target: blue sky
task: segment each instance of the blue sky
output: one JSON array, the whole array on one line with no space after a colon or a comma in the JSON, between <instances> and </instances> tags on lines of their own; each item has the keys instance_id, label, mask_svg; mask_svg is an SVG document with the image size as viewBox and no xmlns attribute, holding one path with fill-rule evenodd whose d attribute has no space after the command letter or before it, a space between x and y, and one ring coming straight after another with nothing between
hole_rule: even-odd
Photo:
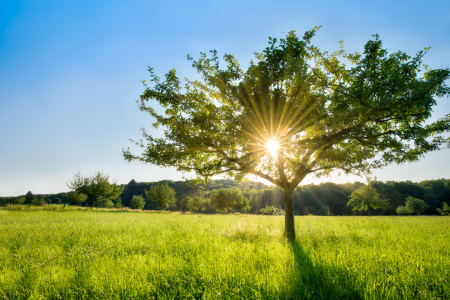
<instances>
[{"instance_id":1,"label":"blue sky","mask_svg":"<svg viewBox=\"0 0 450 300\"><path fill-rule=\"evenodd\" d=\"M11 196L24 194L30 190L34 193L52 193L68 191L66 184L78 170L85 175L91 175L96 171L103 171L122 184L134 179L138 181L179 180L183 176L172 169L162 169L151 165L124 162L121 150L130 146L128 139L139 139L141 126L156 135L161 134L151 129L149 116L138 110L135 101L143 91L141 80L149 78L147 69L150 64L160 77L174 67L180 77L198 77L185 57L188 53L195 58L201 53L215 48L220 54L233 53L243 66L248 65L254 51L261 51L267 44L267 37L283 37L290 29L300 33L322 24L313 42L323 50L337 50L341 39L348 51L362 51L363 46L375 32L379 34L389 52L400 50L412 55L426 47L433 47L424 60L432 68L450 68L450 0L414 1L145 1L18 1L0 0L0 196ZM428 155L419 162L399 166L395 165L373 172L379 180L406 180L419 181L429 179L450 178L450 149L445 149ZM432 120L450 113L450 98L439 99ZM303 183L330 181L338 183L364 179L352 176L334 176L318 180L307 177Z\"/></svg>"}]
</instances>

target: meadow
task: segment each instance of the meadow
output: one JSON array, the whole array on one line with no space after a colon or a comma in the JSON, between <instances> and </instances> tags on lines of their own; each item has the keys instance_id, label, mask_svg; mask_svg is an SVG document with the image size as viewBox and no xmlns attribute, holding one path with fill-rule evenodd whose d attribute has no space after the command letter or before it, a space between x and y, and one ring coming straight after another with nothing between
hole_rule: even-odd
<instances>
[{"instance_id":1,"label":"meadow","mask_svg":"<svg viewBox=\"0 0 450 300\"><path fill-rule=\"evenodd\" d=\"M300 216L295 219L297 236L296 243L289 243L283 237L284 218L276 216L236 215L201 215L191 214L98 210L41 208L28 210L12 210L4 208L0 210L0 299L260 299L450 299L450 217L332 217Z\"/></svg>"}]
</instances>

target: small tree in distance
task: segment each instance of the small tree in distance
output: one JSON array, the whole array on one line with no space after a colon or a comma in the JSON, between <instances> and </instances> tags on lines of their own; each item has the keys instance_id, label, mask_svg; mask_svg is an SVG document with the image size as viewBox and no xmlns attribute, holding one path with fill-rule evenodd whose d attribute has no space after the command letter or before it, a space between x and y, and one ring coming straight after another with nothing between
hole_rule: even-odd
<instances>
[{"instance_id":1,"label":"small tree in distance","mask_svg":"<svg viewBox=\"0 0 450 300\"><path fill-rule=\"evenodd\" d=\"M397 214L402 215L406 215L411 213L411 211L405 206L398 206L396 210Z\"/></svg>"},{"instance_id":2,"label":"small tree in distance","mask_svg":"<svg viewBox=\"0 0 450 300\"><path fill-rule=\"evenodd\" d=\"M118 197L112 200L112 201L114 205L115 208L122 208L123 206L122 200L121 197Z\"/></svg>"},{"instance_id":3,"label":"small tree in distance","mask_svg":"<svg viewBox=\"0 0 450 300\"><path fill-rule=\"evenodd\" d=\"M410 196L406 198L406 200L405 205L408 210L411 213L415 213L418 215L423 212L429 207L426 203L426 202L421 199L416 198L411 196Z\"/></svg>"},{"instance_id":4,"label":"small tree in distance","mask_svg":"<svg viewBox=\"0 0 450 300\"><path fill-rule=\"evenodd\" d=\"M78 204L87 200L87 195L83 193L75 191L76 192L73 192L69 193L67 197L70 202L75 203L75 205L79 205ZM65 209L66 204L65 202L63 209Z\"/></svg>"},{"instance_id":5,"label":"small tree in distance","mask_svg":"<svg viewBox=\"0 0 450 300\"><path fill-rule=\"evenodd\" d=\"M101 198L114 199L120 196L124 188L117 185L115 181L110 182L109 175L105 175L101 172L97 172L94 176L90 177L84 177L79 174L81 173L76 174L73 180L67 184L69 188L78 193L82 193L87 195L90 199L92 201L91 208L92 209L96 201Z\"/></svg>"},{"instance_id":6,"label":"small tree in distance","mask_svg":"<svg viewBox=\"0 0 450 300\"><path fill-rule=\"evenodd\" d=\"M35 195L30 191L28 191L25 196L25 197L29 204L28 207L29 209L32 203L35 198Z\"/></svg>"},{"instance_id":7,"label":"small tree in distance","mask_svg":"<svg viewBox=\"0 0 450 300\"><path fill-rule=\"evenodd\" d=\"M32 201L33 204L39 206L46 206L47 204L47 203L44 197L39 195L40 196L36 196Z\"/></svg>"},{"instance_id":8,"label":"small tree in distance","mask_svg":"<svg viewBox=\"0 0 450 300\"><path fill-rule=\"evenodd\" d=\"M144 200L142 196L134 195L131 200L130 205L131 208L134 209L143 209L145 205L145 204Z\"/></svg>"},{"instance_id":9,"label":"small tree in distance","mask_svg":"<svg viewBox=\"0 0 450 300\"><path fill-rule=\"evenodd\" d=\"M244 197L240 189L236 188L230 188L226 189L224 188L212 191L211 198L211 203L217 211L224 211L228 213L234 208L243 210L247 209L248 205L248 199Z\"/></svg>"},{"instance_id":10,"label":"small tree in distance","mask_svg":"<svg viewBox=\"0 0 450 300\"><path fill-rule=\"evenodd\" d=\"M361 187L356 190L349 196L350 200L348 201L347 206L353 206L353 210L363 211L362 210L368 211L370 217L371 215L371 209L384 208L388 208L389 206L388 200L380 198L376 190L369 184Z\"/></svg>"},{"instance_id":11,"label":"small tree in distance","mask_svg":"<svg viewBox=\"0 0 450 300\"><path fill-rule=\"evenodd\" d=\"M109 208L114 207L114 203L109 199L107 198L103 198L101 197L97 200L96 204L97 208Z\"/></svg>"},{"instance_id":12,"label":"small tree in distance","mask_svg":"<svg viewBox=\"0 0 450 300\"><path fill-rule=\"evenodd\" d=\"M163 210L172 203L176 202L175 194L176 194L173 188L169 187L167 182L162 182L164 183L158 183L157 185L151 186L149 190L145 190L145 194L148 199L153 202L157 204L158 204L160 210Z\"/></svg>"},{"instance_id":13,"label":"small tree in distance","mask_svg":"<svg viewBox=\"0 0 450 300\"><path fill-rule=\"evenodd\" d=\"M210 198L205 198L202 193L198 193L198 194L192 197L186 197L187 205L188 210L194 212L199 213L205 211L208 205L210 204L211 200Z\"/></svg>"},{"instance_id":14,"label":"small tree in distance","mask_svg":"<svg viewBox=\"0 0 450 300\"><path fill-rule=\"evenodd\" d=\"M442 208L441 210L441 208L437 208L437 211L443 215L450 215L450 207L447 203L443 203Z\"/></svg>"},{"instance_id":15,"label":"small tree in distance","mask_svg":"<svg viewBox=\"0 0 450 300\"><path fill-rule=\"evenodd\" d=\"M26 198L22 196L23 197L9 197L4 199L4 203L7 205L12 206L12 204L21 204L25 202L26 200Z\"/></svg>"}]
</instances>

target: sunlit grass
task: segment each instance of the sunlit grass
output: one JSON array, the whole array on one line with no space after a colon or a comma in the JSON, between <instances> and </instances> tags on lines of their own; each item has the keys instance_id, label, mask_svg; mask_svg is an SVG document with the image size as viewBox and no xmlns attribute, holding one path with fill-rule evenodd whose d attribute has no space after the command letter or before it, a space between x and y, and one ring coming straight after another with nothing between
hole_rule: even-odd
<instances>
[{"instance_id":1,"label":"sunlit grass","mask_svg":"<svg viewBox=\"0 0 450 300\"><path fill-rule=\"evenodd\" d=\"M450 298L449 278L450 272L450 236L449 217L296 217L297 243L291 245L282 237L283 217L234 215L203 215L172 213L109 212L81 210L57 211L48 210L10 211L3 209L0 214L0 298L11 299L130 299L194 299L337 299L413 299Z\"/></svg>"}]
</instances>

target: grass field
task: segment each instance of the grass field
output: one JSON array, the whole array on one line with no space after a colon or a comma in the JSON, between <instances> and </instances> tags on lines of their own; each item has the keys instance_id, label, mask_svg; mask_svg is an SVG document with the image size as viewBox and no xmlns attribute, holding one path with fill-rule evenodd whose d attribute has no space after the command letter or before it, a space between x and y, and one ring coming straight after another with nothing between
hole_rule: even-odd
<instances>
[{"instance_id":1,"label":"grass field","mask_svg":"<svg viewBox=\"0 0 450 300\"><path fill-rule=\"evenodd\" d=\"M282 238L284 217L233 215L198 215L194 214L72 210L58 211L40 209L27 211L10 211L6 208L0 210L0 299L154 299L270 299L450 299L450 217L296 217L297 242L290 244Z\"/></svg>"}]
</instances>

